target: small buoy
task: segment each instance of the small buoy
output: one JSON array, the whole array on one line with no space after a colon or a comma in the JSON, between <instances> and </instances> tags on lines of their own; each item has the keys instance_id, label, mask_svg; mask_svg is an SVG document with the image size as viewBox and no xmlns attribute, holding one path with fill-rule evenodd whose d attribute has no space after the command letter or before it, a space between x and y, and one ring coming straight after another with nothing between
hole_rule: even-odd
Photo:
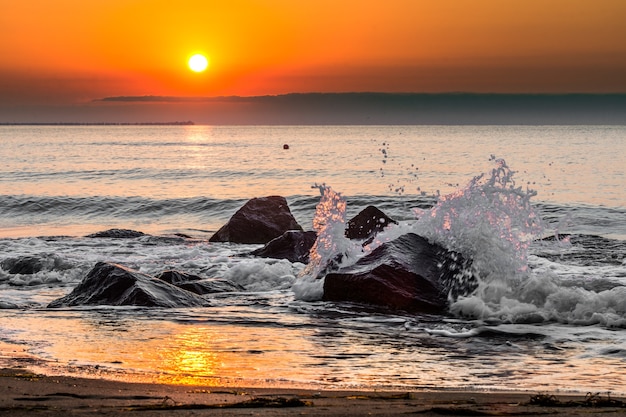
<instances>
[{"instance_id":1,"label":"small buoy","mask_svg":"<svg viewBox=\"0 0 626 417\"><path fill-rule=\"evenodd\" d=\"M288 148L289 150L289 145L288 144L284 144L283 147L283 149L287 150Z\"/></svg>"}]
</instances>

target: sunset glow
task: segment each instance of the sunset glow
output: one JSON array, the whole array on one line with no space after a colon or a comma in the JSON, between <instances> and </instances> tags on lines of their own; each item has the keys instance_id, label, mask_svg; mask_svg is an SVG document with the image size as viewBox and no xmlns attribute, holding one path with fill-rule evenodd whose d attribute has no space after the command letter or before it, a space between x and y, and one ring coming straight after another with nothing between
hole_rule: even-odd
<instances>
[{"instance_id":1,"label":"sunset glow","mask_svg":"<svg viewBox=\"0 0 626 417\"><path fill-rule=\"evenodd\" d=\"M169 96L186 97L270 95L309 92L457 92L508 93L626 92L626 2L619 0L556 0L548 2L537 0L480 0L471 2L414 0L396 0L382 4L373 1L313 2L272 1L209 2L193 0L174 5L140 0L132 2L114 0L101 4L71 0L51 2L0 0L0 37L9 41L0 43L0 103L16 112L16 106L42 106L75 105L110 96ZM194 49L210 53L210 77L203 77L180 66Z\"/></svg>"}]
</instances>

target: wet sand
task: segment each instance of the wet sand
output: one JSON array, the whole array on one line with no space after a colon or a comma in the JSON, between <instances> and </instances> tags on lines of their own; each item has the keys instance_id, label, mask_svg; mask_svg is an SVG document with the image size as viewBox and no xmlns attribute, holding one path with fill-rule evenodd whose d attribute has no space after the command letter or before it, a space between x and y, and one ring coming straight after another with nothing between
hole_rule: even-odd
<instances>
[{"instance_id":1,"label":"wet sand","mask_svg":"<svg viewBox=\"0 0 626 417\"><path fill-rule=\"evenodd\" d=\"M224 388L117 382L108 380L36 375L24 368L0 368L0 415L21 416L113 415L136 416L195 416L200 415L223 416L257 415L264 416L349 416L372 415L376 416L421 415L427 416L444 415L470 415L474 416L515 415L612 416L626 414L626 403L623 399L604 396L550 395L544 393L427 391L375 392L331 391L267 388Z\"/></svg>"}]
</instances>

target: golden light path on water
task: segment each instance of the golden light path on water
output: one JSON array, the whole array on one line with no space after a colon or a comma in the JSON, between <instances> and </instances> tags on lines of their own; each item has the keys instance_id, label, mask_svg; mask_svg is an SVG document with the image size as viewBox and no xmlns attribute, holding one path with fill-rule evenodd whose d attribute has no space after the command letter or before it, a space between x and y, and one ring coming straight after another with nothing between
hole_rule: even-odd
<instances>
[{"instance_id":1,"label":"golden light path on water","mask_svg":"<svg viewBox=\"0 0 626 417\"><path fill-rule=\"evenodd\" d=\"M480 353L480 340L476 341L477 352L456 350L457 339L444 339L425 349L414 342L413 335L396 334L392 342L382 333L370 340L357 333L307 327L300 329L268 325L260 327L232 324L185 324L141 319L109 320L105 314L95 313L90 320L71 320L72 312L58 311L56 318L15 315L12 323L31 343L34 339L41 348L31 353L23 352L16 356L36 354L40 359L50 357L53 362L42 364L47 374L65 374L139 382L154 382L196 386L338 388L375 389L382 381L397 380L399 388L416 387L434 389L459 388L480 389L483 383L493 389L535 390L542 389L553 391L555 386L574 386L581 390L620 392L623 377L616 369L616 359L608 357L589 357L579 345L573 343L566 347L569 351L565 367L561 351L537 350L535 355L516 354L515 343L493 347L500 353L488 357ZM61 337L51 333L71 334L76 337ZM399 351L404 362L397 364ZM33 360L33 370L37 371L37 360Z\"/></svg>"}]
</instances>

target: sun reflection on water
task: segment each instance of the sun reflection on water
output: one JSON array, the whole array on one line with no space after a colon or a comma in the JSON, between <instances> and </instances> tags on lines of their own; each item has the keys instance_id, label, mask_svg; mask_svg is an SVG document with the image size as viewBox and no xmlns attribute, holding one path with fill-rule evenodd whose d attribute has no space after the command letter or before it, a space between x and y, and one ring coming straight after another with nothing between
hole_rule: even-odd
<instances>
[{"instance_id":1,"label":"sun reflection on water","mask_svg":"<svg viewBox=\"0 0 626 417\"><path fill-rule=\"evenodd\" d=\"M150 379L155 382L185 385L234 386L245 384L253 385L260 380L266 385L275 385L278 377L294 381L301 379L301 370L297 365L302 363L304 352L312 350L305 338L298 337L285 329L269 327L249 328L236 325L168 325L160 337L146 340L125 341L123 350L127 352L124 359L123 368L137 370L136 380Z\"/></svg>"},{"instance_id":2,"label":"sun reflection on water","mask_svg":"<svg viewBox=\"0 0 626 417\"><path fill-rule=\"evenodd\" d=\"M157 349L156 355L161 357L159 369L161 373L161 378L167 379L167 382L179 384L196 384L199 378L210 378L218 375L219 369L223 368L223 357L216 352L207 348L208 341L212 339L210 330L205 328L201 332L195 328L187 328L180 333L174 335L170 338L168 343Z\"/></svg>"}]
</instances>

